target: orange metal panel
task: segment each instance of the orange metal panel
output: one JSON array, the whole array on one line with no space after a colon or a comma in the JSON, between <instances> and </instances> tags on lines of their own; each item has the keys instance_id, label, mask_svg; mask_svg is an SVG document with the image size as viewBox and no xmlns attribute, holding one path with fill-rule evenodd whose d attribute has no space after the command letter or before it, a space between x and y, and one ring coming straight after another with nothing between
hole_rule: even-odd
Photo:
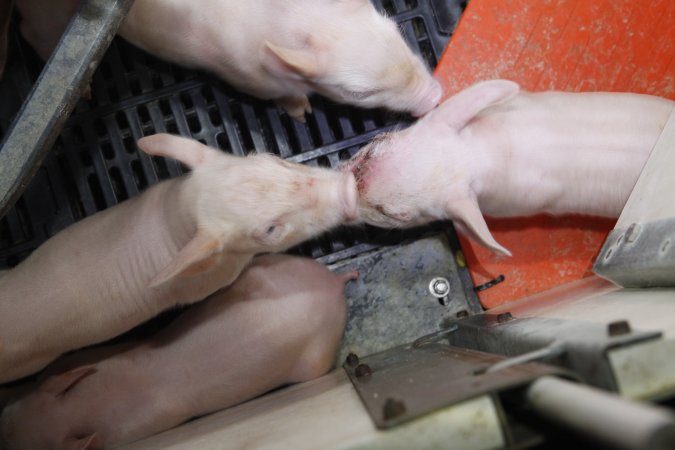
<instances>
[{"instance_id":1,"label":"orange metal panel","mask_svg":"<svg viewBox=\"0 0 675 450\"><path fill-rule=\"evenodd\" d=\"M675 0L652 0L645 2L630 0L471 0L450 43L437 68L436 75L443 83L446 98L480 80L496 78L511 78L527 90L604 91L626 91L653 94L675 99ZM593 260L615 220L573 216L557 218L538 216L524 219L489 219L488 224L498 242L514 252L511 258L499 257L462 237L462 244L475 284L482 284L502 274L506 277L504 282L478 294L485 307L490 308L505 302L547 290L553 287L589 275Z\"/></svg>"}]
</instances>

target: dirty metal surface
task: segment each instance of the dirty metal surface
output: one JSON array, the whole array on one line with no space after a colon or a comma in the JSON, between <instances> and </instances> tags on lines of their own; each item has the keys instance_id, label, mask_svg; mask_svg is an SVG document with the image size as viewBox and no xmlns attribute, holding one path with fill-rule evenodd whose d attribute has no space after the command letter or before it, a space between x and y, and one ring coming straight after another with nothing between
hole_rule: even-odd
<instances>
[{"instance_id":1,"label":"dirty metal surface","mask_svg":"<svg viewBox=\"0 0 675 450\"><path fill-rule=\"evenodd\" d=\"M454 320L458 314L473 314L481 311L466 269L458 265L457 258L458 247L452 244L453 235L445 232L396 246L382 247L350 259L328 266L333 270L341 272L355 270L359 271L359 278L347 284L345 292L348 304L348 318L342 346L336 360L340 365L349 353L367 355L410 342L420 336L435 332L443 328L447 322ZM446 299L439 298L430 291L429 283L436 277L441 277L448 281L448 294Z\"/></svg>"},{"instance_id":2,"label":"dirty metal surface","mask_svg":"<svg viewBox=\"0 0 675 450\"><path fill-rule=\"evenodd\" d=\"M485 370L505 360L504 356L449 345L441 336L398 347L356 360L352 358L343 366L377 428L389 428L447 406L484 395L494 395L501 391L523 386L540 377L548 375L568 375L564 370L551 366L538 363L521 364L490 372ZM456 324L449 330L451 334Z\"/></svg>"},{"instance_id":3,"label":"dirty metal surface","mask_svg":"<svg viewBox=\"0 0 675 450\"><path fill-rule=\"evenodd\" d=\"M595 273L623 287L675 287L675 218L675 205L672 200L672 193L675 189L675 133L675 110L670 116L623 210L615 228L606 239L600 254L593 267Z\"/></svg>"},{"instance_id":4,"label":"dirty metal surface","mask_svg":"<svg viewBox=\"0 0 675 450\"><path fill-rule=\"evenodd\" d=\"M611 350L659 339L662 332L649 332L632 330L629 323L625 321L616 321L607 325L576 320L536 317L516 318L507 313L500 314L480 314L455 322L457 329L447 335L450 345L497 354L512 358L548 347L561 347L563 351L549 362L573 373L586 383L599 388L612 391L618 391L617 381L608 355Z\"/></svg>"},{"instance_id":5,"label":"dirty metal surface","mask_svg":"<svg viewBox=\"0 0 675 450\"><path fill-rule=\"evenodd\" d=\"M594 272L598 275L624 287L675 287L675 216L650 222L634 223L626 227L614 229L609 235L593 267Z\"/></svg>"},{"instance_id":6,"label":"dirty metal surface","mask_svg":"<svg viewBox=\"0 0 675 450\"><path fill-rule=\"evenodd\" d=\"M68 27L16 118L1 147L0 156L0 218L4 215L23 192L57 137L70 114L79 100L129 8L134 0L86 0L81 3Z\"/></svg>"},{"instance_id":7,"label":"dirty metal surface","mask_svg":"<svg viewBox=\"0 0 675 450\"><path fill-rule=\"evenodd\" d=\"M613 349L608 353L608 357L611 362L619 391L623 397L636 400L662 400L675 395L675 357L675 339L659 339L635 344L630 346Z\"/></svg>"}]
</instances>

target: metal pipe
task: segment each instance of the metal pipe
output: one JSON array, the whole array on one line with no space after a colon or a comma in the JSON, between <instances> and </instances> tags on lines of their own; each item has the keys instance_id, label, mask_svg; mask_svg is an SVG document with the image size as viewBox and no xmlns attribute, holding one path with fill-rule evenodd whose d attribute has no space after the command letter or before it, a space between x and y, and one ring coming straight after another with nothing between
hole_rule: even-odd
<instances>
[{"instance_id":1,"label":"metal pipe","mask_svg":"<svg viewBox=\"0 0 675 450\"><path fill-rule=\"evenodd\" d=\"M54 142L67 118L80 98L127 12L134 0L83 0L17 116L0 149L0 217L2 217L23 192Z\"/></svg>"},{"instance_id":2,"label":"metal pipe","mask_svg":"<svg viewBox=\"0 0 675 450\"><path fill-rule=\"evenodd\" d=\"M568 427L617 448L636 450L644 450L675 449L675 415L666 409L645 403L635 402L620 398L616 395L584 385L553 377L542 377L531 384L526 393L526 398L530 406L544 417L563 426Z\"/></svg>"}]
</instances>

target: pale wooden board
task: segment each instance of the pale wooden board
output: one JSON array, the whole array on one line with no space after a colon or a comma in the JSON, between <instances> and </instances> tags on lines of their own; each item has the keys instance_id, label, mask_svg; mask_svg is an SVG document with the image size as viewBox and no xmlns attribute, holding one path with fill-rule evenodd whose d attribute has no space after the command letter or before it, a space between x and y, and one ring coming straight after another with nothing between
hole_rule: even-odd
<instances>
[{"instance_id":1,"label":"pale wooden board","mask_svg":"<svg viewBox=\"0 0 675 450\"><path fill-rule=\"evenodd\" d=\"M592 276L581 280L575 281L548 291L494 308L490 313L497 314L508 311L516 317L545 317L585 321L606 324L620 320L627 320L635 330L663 332L665 336L675 338L675 288L624 289L596 276Z\"/></svg>"},{"instance_id":2,"label":"pale wooden board","mask_svg":"<svg viewBox=\"0 0 675 450\"><path fill-rule=\"evenodd\" d=\"M127 450L156 450L262 449L378 449L446 448L450 441L456 449L489 449L503 447L503 438L496 409L491 399L486 396L462 403L384 432L375 429L356 392L342 369L338 369L323 377L277 391L249 402L203 418L149 438L120 448Z\"/></svg>"}]
</instances>

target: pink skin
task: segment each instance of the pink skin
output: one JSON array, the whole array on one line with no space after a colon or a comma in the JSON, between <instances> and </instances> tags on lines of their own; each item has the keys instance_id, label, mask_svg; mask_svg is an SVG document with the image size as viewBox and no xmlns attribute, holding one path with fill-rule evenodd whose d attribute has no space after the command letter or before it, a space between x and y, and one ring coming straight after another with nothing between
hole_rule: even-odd
<instances>
[{"instance_id":1,"label":"pink skin","mask_svg":"<svg viewBox=\"0 0 675 450\"><path fill-rule=\"evenodd\" d=\"M161 134L142 138L137 145L147 153L176 158L193 169L191 174L158 184L139 196L81 221L54 236L17 267L0 276L0 384L37 371L64 352L112 338L172 306L198 301L232 282L256 254L282 251L357 216L357 196L352 174L289 163L270 155L253 155L243 158L226 154L189 139Z\"/></svg>"},{"instance_id":2,"label":"pink skin","mask_svg":"<svg viewBox=\"0 0 675 450\"><path fill-rule=\"evenodd\" d=\"M305 112L312 112L306 96L313 92L322 94L333 100L363 107L384 107L421 116L437 105L442 94L440 85L431 75L420 58L412 53L400 34L396 23L380 15L368 0L262 0L250 1L228 0L136 0L118 33L132 43L164 59L181 65L210 71L242 91L264 99L274 99L294 118L304 121ZM17 0L17 7L26 14L22 30L43 57L47 57L55 45L71 14L78 2L73 0Z\"/></svg>"},{"instance_id":3,"label":"pink skin","mask_svg":"<svg viewBox=\"0 0 675 450\"><path fill-rule=\"evenodd\" d=\"M119 446L170 428L192 418L237 404L283 384L303 381L320 376L331 368L344 330L347 309L342 288L347 281L356 277L356 273L336 275L312 259L280 255L258 257L231 286L190 309L157 335L147 341L79 352L58 361L49 371L51 375L38 386L10 404L0 417L0 442L5 441L7 450L88 449Z\"/></svg>"},{"instance_id":4,"label":"pink skin","mask_svg":"<svg viewBox=\"0 0 675 450\"><path fill-rule=\"evenodd\" d=\"M654 96L624 93L574 93L552 92L533 93L521 91L516 83L504 80L493 80L476 84L447 100L408 129L379 137L351 159L344 169L355 174L360 197L359 208L362 221L378 226L400 228L418 225L437 220L453 220L460 230L482 245L502 254L511 254L491 236L482 214L497 217L527 216L541 213L556 214L575 213L611 217L619 215L635 183L673 108L674 102Z\"/></svg>"}]
</instances>

